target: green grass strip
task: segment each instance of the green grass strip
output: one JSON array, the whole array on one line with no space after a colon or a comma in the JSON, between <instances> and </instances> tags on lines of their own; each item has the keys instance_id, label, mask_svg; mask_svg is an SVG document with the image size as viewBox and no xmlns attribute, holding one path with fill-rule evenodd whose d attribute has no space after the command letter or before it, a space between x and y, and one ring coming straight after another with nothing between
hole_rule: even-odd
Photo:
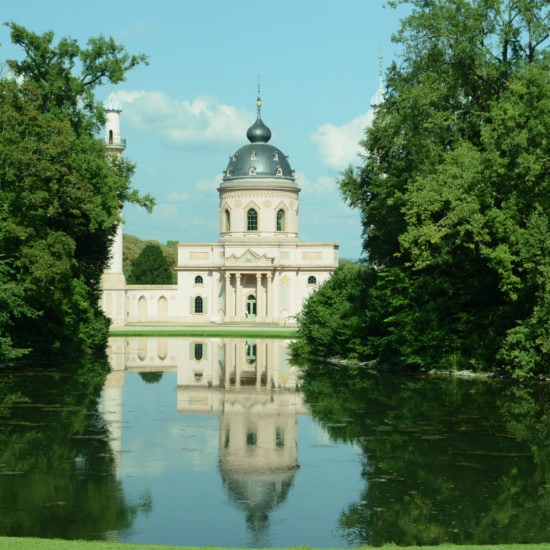
<instances>
[{"instance_id":1,"label":"green grass strip","mask_svg":"<svg viewBox=\"0 0 550 550\"><path fill-rule=\"evenodd\" d=\"M146 327L127 329L123 328L110 331L110 336L117 337L117 336L126 337L139 336L143 337L147 336L156 337L205 337L250 338L262 338L287 339L294 338L297 332L296 329L232 329L228 328L224 329L209 329L197 328L181 329L177 328L155 329Z\"/></svg>"},{"instance_id":2,"label":"green grass strip","mask_svg":"<svg viewBox=\"0 0 550 550\"><path fill-rule=\"evenodd\" d=\"M0 537L0 549L11 550L180 550L184 549L189 550L215 550L220 548L211 546L205 547L181 547L161 545L141 544L95 541L83 541L52 539ZM398 550L550 550L550 542L542 544L529 544L459 545L443 544L439 546L416 546L400 547L390 544L375 549ZM298 546L296 547L289 547L285 550L304 550L310 547ZM366 546L362 549L374 548Z\"/></svg>"}]
</instances>

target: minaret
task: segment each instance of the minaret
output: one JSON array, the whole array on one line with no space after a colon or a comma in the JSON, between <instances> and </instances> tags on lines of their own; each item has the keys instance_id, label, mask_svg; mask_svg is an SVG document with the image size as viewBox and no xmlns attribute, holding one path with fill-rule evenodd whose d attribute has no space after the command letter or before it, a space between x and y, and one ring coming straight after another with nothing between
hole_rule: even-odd
<instances>
[{"instance_id":1,"label":"minaret","mask_svg":"<svg viewBox=\"0 0 550 550\"><path fill-rule=\"evenodd\" d=\"M382 69L382 65L383 55L378 55L379 63L379 85L377 90L371 99L370 104L372 108L376 111L384 102L384 96L385 98L384 90Z\"/></svg>"},{"instance_id":2,"label":"minaret","mask_svg":"<svg viewBox=\"0 0 550 550\"><path fill-rule=\"evenodd\" d=\"M126 317L125 298L125 291L126 283L123 271L123 245L122 222L118 226L111 248L109 263L102 277L101 283L102 293L102 308L114 326L124 326ZM105 140L106 148L109 154L121 156L126 147L125 140L121 139L120 132L120 122L121 104L115 94L111 93L104 105L106 113Z\"/></svg>"},{"instance_id":3,"label":"minaret","mask_svg":"<svg viewBox=\"0 0 550 550\"><path fill-rule=\"evenodd\" d=\"M112 452L116 470L116 477L119 478L122 452L122 428L123 390L125 379L126 357L125 353L127 340L119 338L110 338L107 347L108 358L111 369L105 380L102 394L101 405L101 410L105 426L108 430L109 443Z\"/></svg>"}]
</instances>

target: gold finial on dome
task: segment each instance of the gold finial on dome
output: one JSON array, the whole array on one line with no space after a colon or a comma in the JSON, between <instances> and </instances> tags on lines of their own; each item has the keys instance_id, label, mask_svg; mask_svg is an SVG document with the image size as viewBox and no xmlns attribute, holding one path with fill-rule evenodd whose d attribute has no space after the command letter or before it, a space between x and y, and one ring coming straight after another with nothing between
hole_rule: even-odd
<instances>
[{"instance_id":1,"label":"gold finial on dome","mask_svg":"<svg viewBox=\"0 0 550 550\"><path fill-rule=\"evenodd\" d=\"M260 77L258 74L258 83L257 106L257 119L255 123L248 129L247 134L248 139L252 143L256 143L261 142L266 143L270 140L271 136L271 130L266 126L262 120L261 115L261 92Z\"/></svg>"},{"instance_id":2,"label":"gold finial on dome","mask_svg":"<svg viewBox=\"0 0 550 550\"><path fill-rule=\"evenodd\" d=\"M262 114L261 113L261 90L260 75L258 75L257 80L257 103L258 115Z\"/></svg>"}]
</instances>

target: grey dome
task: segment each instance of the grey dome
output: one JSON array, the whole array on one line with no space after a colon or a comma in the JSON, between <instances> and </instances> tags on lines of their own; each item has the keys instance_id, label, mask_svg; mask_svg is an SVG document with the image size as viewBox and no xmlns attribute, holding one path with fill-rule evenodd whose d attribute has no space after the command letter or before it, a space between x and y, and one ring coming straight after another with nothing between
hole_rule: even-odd
<instances>
[{"instance_id":1,"label":"grey dome","mask_svg":"<svg viewBox=\"0 0 550 550\"><path fill-rule=\"evenodd\" d=\"M247 137L251 143L263 142L266 143L270 140L271 136L271 131L263 122L259 114L256 122L248 129L247 133Z\"/></svg>"},{"instance_id":2,"label":"grey dome","mask_svg":"<svg viewBox=\"0 0 550 550\"><path fill-rule=\"evenodd\" d=\"M223 181L228 185L234 180L243 179L252 180L256 178L274 178L286 180L288 186L289 180L295 185L294 171L289 164L287 156L278 148L267 143L271 137L271 131L262 120L260 111L261 103L258 97L258 115L256 121L247 131L247 138L251 143L242 147L231 156L223 176Z\"/></svg>"},{"instance_id":3,"label":"grey dome","mask_svg":"<svg viewBox=\"0 0 550 550\"><path fill-rule=\"evenodd\" d=\"M286 155L279 149L269 144L260 142L243 146L231 156L223 177L223 181L227 181L244 178L262 178L269 177L287 179L294 181L294 172L291 168Z\"/></svg>"}]
</instances>

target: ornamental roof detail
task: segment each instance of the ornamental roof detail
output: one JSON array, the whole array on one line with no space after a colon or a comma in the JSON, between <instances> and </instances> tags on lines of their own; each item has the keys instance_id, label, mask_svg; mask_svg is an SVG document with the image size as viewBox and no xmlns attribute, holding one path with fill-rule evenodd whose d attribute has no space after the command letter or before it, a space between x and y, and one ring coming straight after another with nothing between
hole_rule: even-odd
<instances>
[{"instance_id":1,"label":"ornamental roof detail","mask_svg":"<svg viewBox=\"0 0 550 550\"><path fill-rule=\"evenodd\" d=\"M264 254L261 255L248 248L244 253L239 256L233 254L225 258L225 266L230 267L247 267L268 266L272 266L274 262L274 258L269 257Z\"/></svg>"}]
</instances>

